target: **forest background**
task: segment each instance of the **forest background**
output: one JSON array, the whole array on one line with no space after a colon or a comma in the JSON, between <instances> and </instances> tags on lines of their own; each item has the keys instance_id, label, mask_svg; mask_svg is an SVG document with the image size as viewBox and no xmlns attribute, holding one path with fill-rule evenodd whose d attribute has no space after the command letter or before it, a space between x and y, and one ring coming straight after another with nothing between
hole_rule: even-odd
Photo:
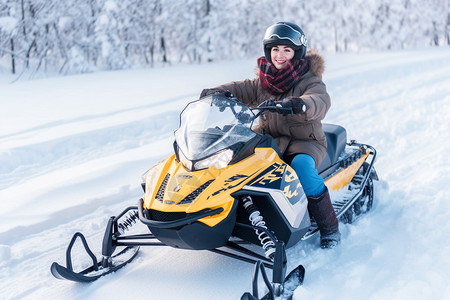
<instances>
[{"instance_id":1,"label":"forest background","mask_svg":"<svg viewBox=\"0 0 450 300\"><path fill-rule=\"evenodd\" d=\"M16 74L26 71L32 76L36 73L58 73L62 75L108 70L141 68L182 63L199 63L256 57L262 55L262 37L266 28L277 21L290 21L300 24L308 38L309 47L328 52L360 52L403 49L450 45L450 0L318 0L310 1L288 0L182 0L0 0L0 71Z\"/></svg>"}]
</instances>

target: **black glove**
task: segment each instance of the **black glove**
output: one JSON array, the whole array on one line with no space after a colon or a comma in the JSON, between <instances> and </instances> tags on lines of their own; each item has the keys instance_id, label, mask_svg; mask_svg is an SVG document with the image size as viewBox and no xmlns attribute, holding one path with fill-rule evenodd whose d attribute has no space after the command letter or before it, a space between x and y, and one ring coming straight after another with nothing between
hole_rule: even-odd
<instances>
[{"instance_id":1,"label":"black glove","mask_svg":"<svg viewBox=\"0 0 450 300\"><path fill-rule=\"evenodd\" d=\"M289 114L293 115L294 112L293 107L293 102L289 99L284 99L280 101L276 101L276 105L279 109L275 110L279 113L285 116Z\"/></svg>"},{"instance_id":2,"label":"black glove","mask_svg":"<svg viewBox=\"0 0 450 300\"><path fill-rule=\"evenodd\" d=\"M292 112L296 114L302 114L306 113L307 107L305 103L300 97L295 97L291 96L282 100L282 106L287 108L288 107L292 108Z\"/></svg>"},{"instance_id":3,"label":"black glove","mask_svg":"<svg viewBox=\"0 0 450 300\"><path fill-rule=\"evenodd\" d=\"M292 103L291 101L286 99L281 101L277 101L274 99L270 99L263 102L258 106L261 107L271 107L267 109L271 112L276 112L285 115L292 114L293 112Z\"/></svg>"},{"instance_id":4,"label":"black glove","mask_svg":"<svg viewBox=\"0 0 450 300\"><path fill-rule=\"evenodd\" d=\"M232 93L230 91L218 88L214 88L210 89L206 89L202 90L201 95L200 93L200 98L210 95L219 94L219 95L223 95L229 98L233 98L234 97Z\"/></svg>"}]
</instances>

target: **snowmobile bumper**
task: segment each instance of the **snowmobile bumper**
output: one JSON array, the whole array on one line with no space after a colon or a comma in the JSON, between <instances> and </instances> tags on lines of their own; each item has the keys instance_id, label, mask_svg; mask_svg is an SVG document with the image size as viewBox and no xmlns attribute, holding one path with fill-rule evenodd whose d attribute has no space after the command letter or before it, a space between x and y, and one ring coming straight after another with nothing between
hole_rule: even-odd
<instances>
[{"instance_id":1,"label":"snowmobile bumper","mask_svg":"<svg viewBox=\"0 0 450 300\"><path fill-rule=\"evenodd\" d=\"M224 210L223 208L207 209L197 212L189 214L178 215L175 213L166 213L144 209L144 204L143 199L140 199L138 212L140 221L146 225L157 239L167 245L177 248L199 250L209 250L220 247L226 244L232 233L236 220L237 201L234 202L231 210L227 217L218 224L211 227L197 220L219 214Z\"/></svg>"}]
</instances>

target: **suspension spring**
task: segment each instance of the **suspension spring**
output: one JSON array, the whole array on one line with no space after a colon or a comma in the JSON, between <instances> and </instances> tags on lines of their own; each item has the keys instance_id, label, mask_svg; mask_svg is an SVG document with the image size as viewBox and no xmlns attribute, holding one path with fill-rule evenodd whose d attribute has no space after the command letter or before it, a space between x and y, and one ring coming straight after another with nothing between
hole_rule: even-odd
<instances>
[{"instance_id":1,"label":"suspension spring","mask_svg":"<svg viewBox=\"0 0 450 300\"><path fill-rule=\"evenodd\" d=\"M249 220L253 226L259 227L267 229L265 222L260 212L253 203L253 202L250 196L246 196L242 198L242 202L245 209L249 216ZM265 252L265 256L270 259L273 260L274 255L276 250L274 241L263 231L255 230L255 232L261 244L261 245Z\"/></svg>"},{"instance_id":2,"label":"suspension spring","mask_svg":"<svg viewBox=\"0 0 450 300\"><path fill-rule=\"evenodd\" d=\"M121 234L125 233L127 231L136 223L136 219L138 218L138 211L136 210L131 210L128 215L117 225L118 231Z\"/></svg>"}]
</instances>

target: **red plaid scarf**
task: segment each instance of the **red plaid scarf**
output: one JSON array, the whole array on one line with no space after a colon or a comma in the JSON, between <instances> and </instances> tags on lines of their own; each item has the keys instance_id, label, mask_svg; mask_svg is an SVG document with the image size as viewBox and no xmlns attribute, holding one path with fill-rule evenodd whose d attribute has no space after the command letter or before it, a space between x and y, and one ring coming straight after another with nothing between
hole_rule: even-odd
<instances>
[{"instance_id":1,"label":"red plaid scarf","mask_svg":"<svg viewBox=\"0 0 450 300\"><path fill-rule=\"evenodd\" d=\"M273 95L278 95L282 94L290 89L297 83L300 81L300 77L304 74L309 70L309 65L306 59L294 60L290 61L286 67L280 70L279 70L269 62L268 62L264 56L257 60L259 71L259 76L262 87Z\"/></svg>"}]
</instances>

